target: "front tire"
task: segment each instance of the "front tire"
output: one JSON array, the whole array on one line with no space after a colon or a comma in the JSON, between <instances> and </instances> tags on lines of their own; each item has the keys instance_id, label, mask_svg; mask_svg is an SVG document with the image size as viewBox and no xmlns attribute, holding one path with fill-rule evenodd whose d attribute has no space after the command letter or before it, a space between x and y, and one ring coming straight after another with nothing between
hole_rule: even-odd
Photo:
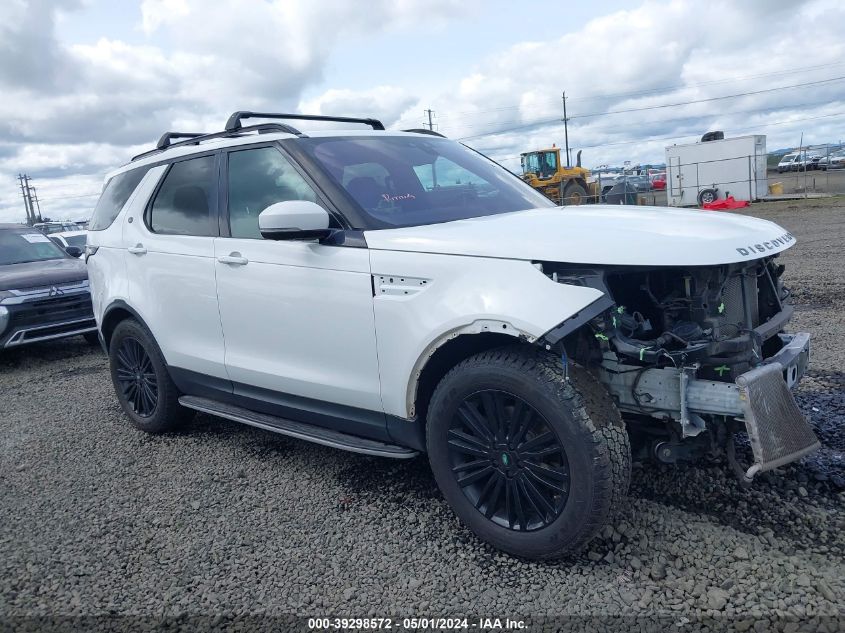
<instances>
[{"instance_id":1,"label":"front tire","mask_svg":"<svg viewBox=\"0 0 845 633\"><path fill-rule=\"evenodd\" d=\"M603 386L583 368L569 364L567 377L559 358L538 350L516 347L484 352L461 362L444 377L433 394L428 413L427 444L429 459L437 484L460 520L480 538L509 553L529 559L555 558L580 549L601 529L625 497L630 479L630 444L621 416Z\"/></svg>"},{"instance_id":2,"label":"front tire","mask_svg":"<svg viewBox=\"0 0 845 633\"><path fill-rule=\"evenodd\" d=\"M190 413L178 404L179 393L169 374L163 355L151 334L139 323L133 319L126 319L118 324L112 335L109 346L110 371L114 387L121 406L135 427L149 433L162 433L173 429Z\"/></svg>"},{"instance_id":3,"label":"front tire","mask_svg":"<svg viewBox=\"0 0 845 633\"><path fill-rule=\"evenodd\" d=\"M567 186L564 192L564 196L561 203L563 205L573 205L577 206L585 203L587 195L586 189L580 185L573 182Z\"/></svg>"}]
</instances>

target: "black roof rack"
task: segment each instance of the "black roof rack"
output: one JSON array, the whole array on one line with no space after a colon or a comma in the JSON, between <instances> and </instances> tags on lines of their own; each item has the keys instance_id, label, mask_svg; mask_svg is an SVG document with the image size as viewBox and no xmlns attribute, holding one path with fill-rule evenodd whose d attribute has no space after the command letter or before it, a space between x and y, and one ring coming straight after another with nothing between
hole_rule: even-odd
<instances>
[{"instance_id":1,"label":"black roof rack","mask_svg":"<svg viewBox=\"0 0 845 633\"><path fill-rule=\"evenodd\" d=\"M425 134L439 137L446 138L444 135L436 131L431 130L426 128L416 128L412 129L401 130L404 132Z\"/></svg>"},{"instance_id":2,"label":"black roof rack","mask_svg":"<svg viewBox=\"0 0 845 633\"><path fill-rule=\"evenodd\" d=\"M163 150L171 145L171 139L186 138L193 138L203 136L203 133L170 132L165 132L160 138L156 145L156 149Z\"/></svg>"},{"instance_id":3,"label":"black roof rack","mask_svg":"<svg viewBox=\"0 0 845 633\"><path fill-rule=\"evenodd\" d=\"M204 141L220 138L239 136L244 133L251 132L261 133L282 132L302 137L307 136L292 126L282 123L264 123L242 127L242 120L251 118L301 120L326 121L367 124L375 130L385 130L383 124L379 120L368 118L339 117L316 115L272 113L261 113L245 111L239 111L232 114L227 121L224 131L206 134L187 132L166 132L158 141L155 148L132 157L130 162L165 151L170 148L191 145L197 145ZM430 133L439 136L443 136L438 133L427 130L412 130L419 132ZM185 139L173 143L173 139Z\"/></svg>"},{"instance_id":4,"label":"black roof rack","mask_svg":"<svg viewBox=\"0 0 845 633\"><path fill-rule=\"evenodd\" d=\"M276 123L265 123L244 127L234 131L224 131L215 133L203 134L183 133L165 133L157 144L156 148L134 156L130 162L159 153L171 148L192 145L197 145L204 141L229 137L236 137L248 132L264 133L283 132L302 137L306 136L298 130L288 125ZM169 142L170 138L183 137L187 139L173 143ZM166 140L166 144L162 145Z\"/></svg>"},{"instance_id":5,"label":"black roof rack","mask_svg":"<svg viewBox=\"0 0 845 633\"><path fill-rule=\"evenodd\" d=\"M349 123L359 123L368 125L375 130L385 130L384 126L379 120L370 118L339 117L319 115L291 114L277 113L264 113L245 111L237 111L230 116L226 124L225 128L227 132L233 132L241 129L241 121L244 119L254 118L277 119L318 121L325 121Z\"/></svg>"}]
</instances>

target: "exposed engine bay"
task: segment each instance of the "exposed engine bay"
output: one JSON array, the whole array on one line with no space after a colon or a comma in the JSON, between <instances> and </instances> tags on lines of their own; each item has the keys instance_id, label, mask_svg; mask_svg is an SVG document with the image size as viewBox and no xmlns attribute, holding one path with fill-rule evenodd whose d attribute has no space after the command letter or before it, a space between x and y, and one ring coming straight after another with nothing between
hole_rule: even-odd
<instances>
[{"instance_id":1,"label":"exposed engine bay","mask_svg":"<svg viewBox=\"0 0 845 633\"><path fill-rule=\"evenodd\" d=\"M708 267L660 268L617 267L585 268L545 262L537 264L554 282L595 287L605 295L579 319L547 333L544 344L560 353L565 363L570 359L592 370L604 384L628 421L629 431L646 438L645 450L660 461L670 462L726 452L731 465L747 482L757 473L798 459L819 445L806 419L799 411L790 391L805 373L809 357L809 334L788 334L783 330L794 312L781 279L785 268L773 257ZM740 467L734 455L733 433L747 430L756 462L749 468Z\"/></svg>"}]
</instances>

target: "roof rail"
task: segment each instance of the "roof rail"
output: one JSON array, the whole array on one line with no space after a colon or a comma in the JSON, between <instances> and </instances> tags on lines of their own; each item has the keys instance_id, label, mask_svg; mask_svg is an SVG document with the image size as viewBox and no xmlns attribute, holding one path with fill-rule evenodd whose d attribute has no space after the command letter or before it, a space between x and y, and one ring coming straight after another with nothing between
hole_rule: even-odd
<instances>
[{"instance_id":1,"label":"roof rail","mask_svg":"<svg viewBox=\"0 0 845 633\"><path fill-rule=\"evenodd\" d=\"M236 137L248 132L265 133L282 132L292 134L301 137L305 135L297 129L287 125L278 123L265 123L244 127L234 131L225 131L214 133L195 135L191 133L166 133L159 141L155 149L144 152L133 157L130 162L152 155L163 152L174 147L193 145L198 145L202 142L219 138ZM176 138L176 134L188 137L184 140L169 144L169 138L166 145L161 146L167 137Z\"/></svg>"},{"instance_id":2,"label":"roof rail","mask_svg":"<svg viewBox=\"0 0 845 633\"><path fill-rule=\"evenodd\" d=\"M226 124L225 128L227 132L233 132L241 129L241 121L244 119L254 118L277 119L321 121L327 121L349 123L359 123L368 125L375 130L385 130L384 126L379 120L370 118L336 117L332 116L297 114L271 113L264 113L245 111L237 111L230 116Z\"/></svg>"},{"instance_id":3,"label":"roof rail","mask_svg":"<svg viewBox=\"0 0 845 633\"><path fill-rule=\"evenodd\" d=\"M193 138L203 136L204 133L195 133L173 132L165 132L160 138L156 145L156 149L162 150L171 145L171 139L182 138Z\"/></svg>"},{"instance_id":4,"label":"roof rail","mask_svg":"<svg viewBox=\"0 0 845 633\"><path fill-rule=\"evenodd\" d=\"M404 132L425 134L428 135L437 136L442 138L446 138L444 134L425 128L416 128L412 129L401 130Z\"/></svg>"}]
</instances>

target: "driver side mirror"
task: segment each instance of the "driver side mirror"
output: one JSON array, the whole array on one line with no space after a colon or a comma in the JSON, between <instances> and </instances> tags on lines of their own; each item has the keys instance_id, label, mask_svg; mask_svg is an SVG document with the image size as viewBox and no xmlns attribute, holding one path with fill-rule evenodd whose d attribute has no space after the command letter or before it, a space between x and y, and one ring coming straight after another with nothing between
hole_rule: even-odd
<instances>
[{"instance_id":1,"label":"driver side mirror","mask_svg":"<svg viewBox=\"0 0 845 633\"><path fill-rule=\"evenodd\" d=\"M83 253L83 251L80 247L76 246L67 246L64 250L69 256L76 258L80 257Z\"/></svg>"},{"instance_id":2,"label":"driver side mirror","mask_svg":"<svg viewBox=\"0 0 845 633\"><path fill-rule=\"evenodd\" d=\"M330 217L327 211L314 202L301 200L293 200L275 203L264 209L259 215L259 229L263 238L273 240L322 239L329 236L333 230L329 228Z\"/></svg>"}]
</instances>

